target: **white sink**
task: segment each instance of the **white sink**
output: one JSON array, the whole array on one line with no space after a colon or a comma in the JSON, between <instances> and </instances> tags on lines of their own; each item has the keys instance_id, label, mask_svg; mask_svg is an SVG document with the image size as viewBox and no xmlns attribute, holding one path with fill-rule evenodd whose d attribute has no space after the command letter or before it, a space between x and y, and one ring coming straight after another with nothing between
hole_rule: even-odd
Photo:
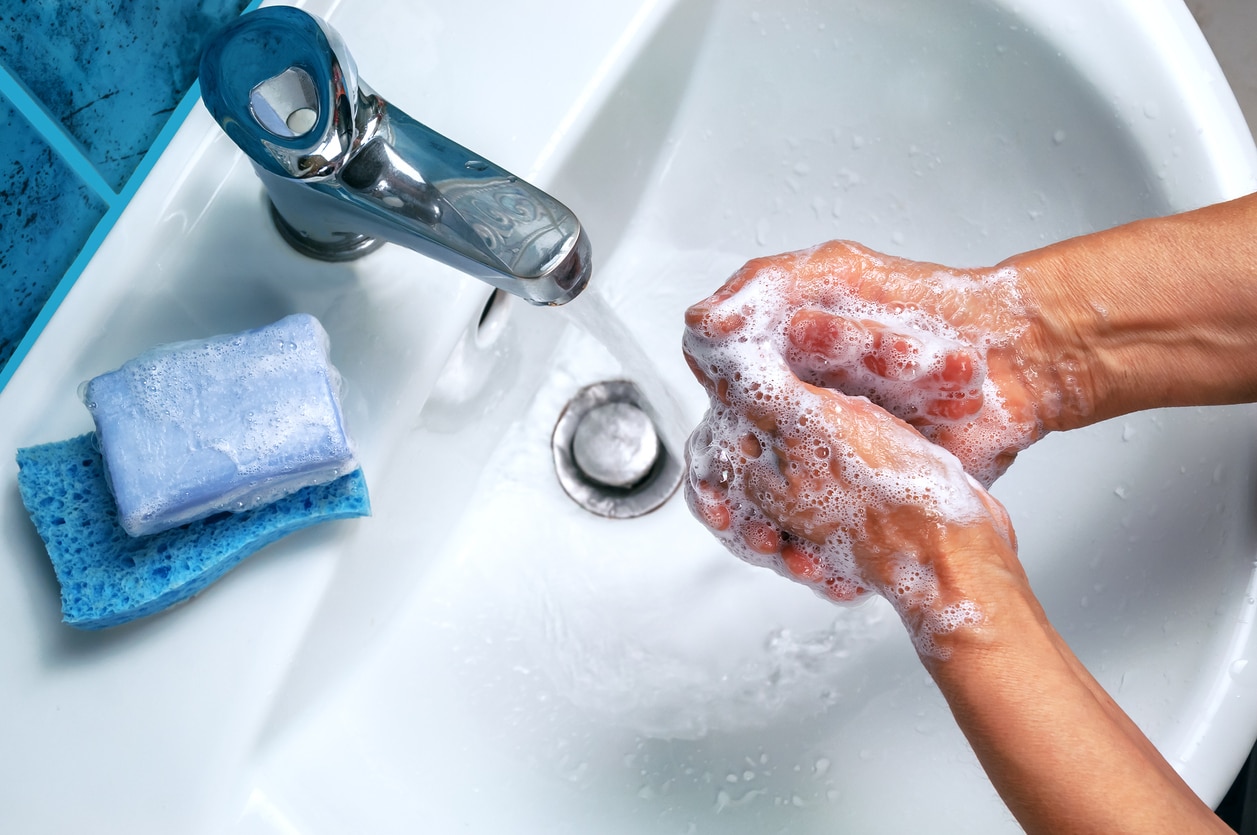
<instances>
[{"instance_id":1,"label":"white sink","mask_svg":"<svg viewBox=\"0 0 1257 835\"><path fill-rule=\"evenodd\" d=\"M524 7L474 0L462 3L306 4L342 32L366 80L409 113L553 193L587 223L597 264L590 291L562 312L510 304L479 321L490 289L392 246L351 265L317 264L287 250L270 227L257 178L198 107L0 397L0 475L7 486L0 508L1 831L58 832L86 824L127 832L859 833L1016 831L892 615L880 601L846 610L727 555L676 498L651 516L611 522L571 504L556 481L548 441L563 404L587 383L629 376L648 393L674 450L706 404L679 357L680 314L748 258L843 236L901 255L978 265L1069 235L1235 196L1257 187L1257 153L1205 43L1180 2L901 0L766 3L549 1ZM104 633L81 634L58 623L56 583L15 490L12 450L90 430L76 385L156 343L258 326L298 309L319 315L329 332L376 509L373 518L313 528L262 551L186 607ZM1208 803L1219 801L1257 735L1253 489L1257 412L1244 407L1142 414L1040 442L995 488L1017 523L1023 560L1053 620L1085 662Z\"/></svg>"}]
</instances>

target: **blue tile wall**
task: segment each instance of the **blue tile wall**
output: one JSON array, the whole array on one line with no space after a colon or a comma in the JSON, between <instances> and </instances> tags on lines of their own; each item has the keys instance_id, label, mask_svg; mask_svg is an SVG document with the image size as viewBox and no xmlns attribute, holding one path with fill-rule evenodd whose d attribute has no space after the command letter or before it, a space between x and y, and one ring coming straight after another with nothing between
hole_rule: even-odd
<instances>
[{"instance_id":1,"label":"blue tile wall","mask_svg":"<svg viewBox=\"0 0 1257 835\"><path fill-rule=\"evenodd\" d=\"M142 179L149 153L159 154L163 136L193 87L201 49L214 31L253 4L248 0L0 0L0 125L5 132L8 155L0 191L0 387L12 373L6 363L21 360L21 346L73 278L79 256L103 236Z\"/></svg>"},{"instance_id":2,"label":"blue tile wall","mask_svg":"<svg viewBox=\"0 0 1257 835\"><path fill-rule=\"evenodd\" d=\"M0 294L0 365L7 363L17 345L107 209L105 202L76 175L7 98L0 97L0 119L12 157L0 163L0 275L4 281Z\"/></svg>"},{"instance_id":3,"label":"blue tile wall","mask_svg":"<svg viewBox=\"0 0 1257 835\"><path fill-rule=\"evenodd\" d=\"M195 77L199 55L209 34L243 9L248 0L173 0L47 0L17 3L5 0L11 8L0 26L0 59L82 146L88 158L114 190L119 192Z\"/></svg>"}]
</instances>

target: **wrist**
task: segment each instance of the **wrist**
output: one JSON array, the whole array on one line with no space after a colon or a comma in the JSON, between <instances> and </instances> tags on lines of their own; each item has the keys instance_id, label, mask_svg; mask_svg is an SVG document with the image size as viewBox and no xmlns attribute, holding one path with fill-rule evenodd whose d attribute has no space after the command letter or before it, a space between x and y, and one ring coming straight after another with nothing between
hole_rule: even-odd
<instances>
[{"instance_id":1,"label":"wrist","mask_svg":"<svg viewBox=\"0 0 1257 835\"><path fill-rule=\"evenodd\" d=\"M958 653L979 652L1013 638L1028 620L1047 625L1011 543L993 524L965 526L947 526L941 529L933 554L923 559L906 558L890 566L880 591L889 600L907 627L919 656L928 668L947 662Z\"/></svg>"},{"instance_id":2,"label":"wrist","mask_svg":"<svg viewBox=\"0 0 1257 835\"><path fill-rule=\"evenodd\" d=\"M1027 314L1027 327L1016 349L1016 359L1037 398L1044 429L1070 429L1141 409L1183 405L1209 405L1249 401L1257 397L1257 217L1257 196L1178 215L1135 222L1015 256L999 266L1015 270Z\"/></svg>"},{"instance_id":3,"label":"wrist","mask_svg":"<svg viewBox=\"0 0 1257 835\"><path fill-rule=\"evenodd\" d=\"M991 361L1006 364L1013 375L1022 382L1043 431L1064 431L1092 423L1103 408L1105 389L1099 370L1105 365L1097 355L1096 320L1103 314L1092 302L1094 295L1091 289L1083 286L1077 271L1071 268L1073 253L1067 243L1026 253L1004 261L995 269L1012 269L1016 274L1025 327L1005 355L993 357Z\"/></svg>"}]
</instances>

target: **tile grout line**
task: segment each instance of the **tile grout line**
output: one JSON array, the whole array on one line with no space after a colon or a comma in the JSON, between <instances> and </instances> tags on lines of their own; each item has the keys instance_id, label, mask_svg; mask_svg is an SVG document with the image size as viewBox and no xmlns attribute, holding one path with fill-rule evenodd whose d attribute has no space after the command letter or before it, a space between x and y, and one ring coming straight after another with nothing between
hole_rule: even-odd
<instances>
[{"instance_id":1,"label":"tile grout line","mask_svg":"<svg viewBox=\"0 0 1257 835\"><path fill-rule=\"evenodd\" d=\"M193 82L120 191L103 198L107 204L107 210L61 278L7 361L0 370L0 392L5 387L75 283L95 254L191 111L200 100L199 80ZM0 85L0 93L9 94Z\"/></svg>"},{"instance_id":2,"label":"tile grout line","mask_svg":"<svg viewBox=\"0 0 1257 835\"><path fill-rule=\"evenodd\" d=\"M25 118L52 150L62 159L78 178L98 196L110 209L119 196L104 178L88 157L81 145L31 92L21 80L6 66L0 61L0 94L7 98L20 115Z\"/></svg>"},{"instance_id":3,"label":"tile grout line","mask_svg":"<svg viewBox=\"0 0 1257 835\"><path fill-rule=\"evenodd\" d=\"M87 156L81 146L47 110L8 67L0 60L0 91L85 184L106 204L107 209L70 265L60 279L8 359L0 368L0 392L4 389L59 306L90 261L183 123L200 99L200 80L195 78L120 191L115 192ZM264 0L251 0L240 14L255 10L263 4Z\"/></svg>"}]
</instances>

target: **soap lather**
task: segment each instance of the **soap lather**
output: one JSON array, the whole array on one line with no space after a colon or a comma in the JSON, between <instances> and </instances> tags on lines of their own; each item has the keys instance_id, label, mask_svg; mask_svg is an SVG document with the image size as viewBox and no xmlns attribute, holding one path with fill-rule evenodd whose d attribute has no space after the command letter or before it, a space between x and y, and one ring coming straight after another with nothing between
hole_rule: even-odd
<instances>
[{"instance_id":1,"label":"soap lather","mask_svg":"<svg viewBox=\"0 0 1257 835\"><path fill-rule=\"evenodd\" d=\"M584 290L591 273L590 243L575 215L559 201L479 155L428 128L379 96L358 75L356 65L342 39L327 23L297 8L276 6L243 14L212 39L201 60L202 100L224 131L249 157L270 198L273 220L284 238L301 253L325 260L345 260L362 256L387 241L406 246L540 306L563 304Z\"/></svg>"}]
</instances>

